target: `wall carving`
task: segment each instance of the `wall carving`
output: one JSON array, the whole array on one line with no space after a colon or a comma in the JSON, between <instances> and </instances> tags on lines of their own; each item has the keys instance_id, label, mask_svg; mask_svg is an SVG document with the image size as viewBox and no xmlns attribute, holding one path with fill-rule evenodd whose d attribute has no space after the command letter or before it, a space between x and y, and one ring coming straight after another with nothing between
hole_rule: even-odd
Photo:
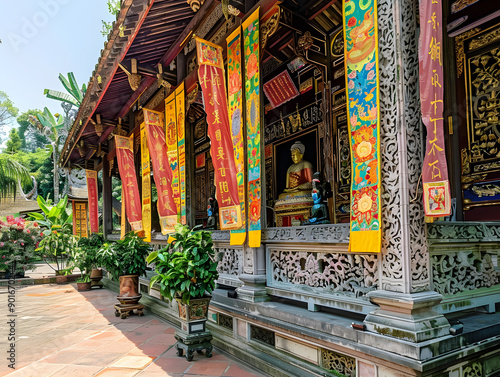
<instances>
[{"instance_id":1,"label":"wall carving","mask_svg":"<svg viewBox=\"0 0 500 377\"><path fill-rule=\"evenodd\" d=\"M212 240L215 241L225 241L229 242L230 238L230 232L228 231L222 231L218 230L220 231L212 231Z\"/></svg>"},{"instance_id":2,"label":"wall carving","mask_svg":"<svg viewBox=\"0 0 500 377\"><path fill-rule=\"evenodd\" d=\"M367 292L366 288L372 287L377 283L378 269L378 259L376 255L347 254L288 250L280 248L268 247L270 265L267 266L271 279L268 284L272 286L287 285L300 289L315 293L340 294L356 297L362 296L363 291Z\"/></svg>"},{"instance_id":3,"label":"wall carving","mask_svg":"<svg viewBox=\"0 0 500 377\"><path fill-rule=\"evenodd\" d=\"M327 224L325 225L320 225L296 227L268 228L262 230L262 238L264 243L287 242L298 242L321 243L349 243L349 224Z\"/></svg>"},{"instance_id":4,"label":"wall carving","mask_svg":"<svg viewBox=\"0 0 500 377\"><path fill-rule=\"evenodd\" d=\"M221 274L228 275L239 276L243 271L243 250L223 247L215 247L218 263L217 271Z\"/></svg>"},{"instance_id":5,"label":"wall carving","mask_svg":"<svg viewBox=\"0 0 500 377\"><path fill-rule=\"evenodd\" d=\"M442 224L427 224L428 231L427 234L428 241L430 245L438 243L449 243L456 242L460 243L475 242L500 242L500 225L497 223L485 223L463 222L452 222L454 223Z\"/></svg>"},{"instance_id":6,"label":"wall carving","mask_svg":"<svg viewBox=\"0 0 500 377\"><path fill-rule=\"evenodd\" d=\"M356 377L356 359L352 357L345 355L329 350L321 349L321 359L322 367L328 370L332 370L349 377Z\"/></svg>"}]
</instances>

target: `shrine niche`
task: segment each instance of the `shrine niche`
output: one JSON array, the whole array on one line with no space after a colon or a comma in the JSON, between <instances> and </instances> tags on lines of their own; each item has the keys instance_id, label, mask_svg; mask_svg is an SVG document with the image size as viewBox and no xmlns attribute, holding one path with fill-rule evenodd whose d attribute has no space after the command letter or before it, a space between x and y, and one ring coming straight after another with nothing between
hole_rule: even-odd
<instances>
[{"instance_id":1,"label":"shrine niche","mask_svg":"<svg viewBox=\"0 0 500 377\"><path fill-rule=\"evenodd\" d=\"M456 38L457 54L457 67L463 67L463 74L458 83L464 85L464 96L465 114L461 117L467 127L461 129L460 135L462 174L462 193L464 216L465 220L500 220L498 210L500 203L500 62L500 26L496 25L482 30L476 28Z\"/></svg>"}]
</instances>

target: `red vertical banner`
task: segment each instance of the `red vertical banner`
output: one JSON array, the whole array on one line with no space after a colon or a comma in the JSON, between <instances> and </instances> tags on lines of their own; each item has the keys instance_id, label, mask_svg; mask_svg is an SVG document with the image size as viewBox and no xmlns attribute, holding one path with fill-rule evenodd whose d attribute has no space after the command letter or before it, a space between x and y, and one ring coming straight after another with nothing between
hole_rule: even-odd
<instances>
[{"instance_id":1,"label":"red vertical banner","mask_svg":"<svg viewBox=\"0 0 500 377\"><path fill-rule=\"evenodd\" d=\"M173 231L174 227L177 223L177 207L174 199L172 187L172 171L168 160L167 147L165 137L165 131L163 125L164 122L162 113L144 109L144 118L148 147L150 151L151 159L153 167L154 179L158 194L158 211L162 233L166 234Z\"/></svg>"},{"instance_id":2,"label":"red vertical banner","mask_svg":"<svg viewBox=\"0 0 500 377\"><path fill-rule=\"evenodd\" d=\"M443 91L444 79L442 61L442 7L441 0L434 0L430 1L420 0L420 21L421 29L419 45L420 94L422 118L427 130L426 149L422 172L425 215L432 217L440 217L449 216L451 212L451 197L448 176L444 141L443 118Z\"/></svg>"},{"instance_id":3,"label":"red vertical banner","mask_svg":"<svg viewBox=\"0 0 500 377\"><path fill-rule=\"evenodd\" d=\"M133 140L133 133L130 137L126 137L115 135L117 159L119 171L122 182L122 206L125 202L125 208L127 217L133 231L137 232L142 230L142 220L141 199L139 193L135 167L134 162L134 153L133 148L134 138Z\"/></svg>"},{"instance_id":4,"label":"red vertical banner","mask_svg":"<svg viewBox=\"0 0 500 377\"><path fill-rule=\"evenodd\" d=\"M98 200L97 177L97 171L90 170L86 170L86 175L88 195L89 207L89 215L90 229L91 233L99 233L98 210Z\"/></svg>"},{"instance_id":5,"label":"red vertical banner","mask_svg":"<svg viewBox=\"0 0 500 377\"><path fill-rule=\"evenodd\" d=\"M242 216L238 193L237 174L230 128L226 95L224 68L222 53L222 47L196 37L198 64L199 64L198 77L203 93L205 111L207 115L208 131L211 143L211 155L214 168L216 190L219 209L220 226L222 230L239 229L242 225Z\"/></svg>"}]
</instances>

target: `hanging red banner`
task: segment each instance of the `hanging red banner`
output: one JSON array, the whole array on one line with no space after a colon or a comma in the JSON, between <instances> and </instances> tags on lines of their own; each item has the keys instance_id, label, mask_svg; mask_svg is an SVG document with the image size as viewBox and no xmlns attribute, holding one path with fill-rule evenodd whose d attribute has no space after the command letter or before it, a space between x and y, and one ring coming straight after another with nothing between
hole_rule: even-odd
<instances>
[{"instance_id":1,"label":"hanging red banner","mask_svg":"<svg viewBox=\"0 0 500 377\"><path fill-rule=\"evenodd\" d=\"M97 172L92 170L86 170L86 175L88 195L89 207L89 215L90 229L91 233L99 233L98 209Z\"/></svg>"},{"instance_id":2,"label":"hanging red banner","mask_svg":"<svg viewBox=\"0 0 500 377\"><path fill-rule=\"evenodd\" d=\"M172 171L168 162L168 158L164 127L163 126L163 114L155 111L144 109L144 119L148 145L150 151L151 159L153 167L154 179L158 194L158 210L162 234L166 234L173 231L174 227L177 223L177 207L174 198L172 188Z\"/></svg>"},{"instance_id":3,"label":"hanging red banner","mask_svg":"<svg viewBox=\"0 0 500 377\"><path fill-rule=\"evenodd\" d=\"M115 135L116 151L119 171L122 182L122 200L125 204L126 215L133 231L137 232L143 230L142 222L141 199L139 193L134 161L133 142L133 133L130 137L126 137Z\"/></svg>"},{"instance_id":4,"label":"hanging red banner","mask_svg":"<svg viewBox=\"0 0 500 377\"><path fill-rule=\"evenodd\" d=\"M421 28L419 44L420 95L422 118L427 130L426 150L422 172L425 215L432 217L440 217L449 216L451 212L451 197L448 176L444 142L443 117L443 91L444 79L442 61L442 5L440 0L426 1L420 0L420 22Z\"/></svg>"},{"instance_id":5,"label":"hanging red banner","mask_svg":"<svg viewBox=\"0 0 500 377\"><path fill-rule=\"evenodd\" d=\"M214 168L216 189L219 206L219 212L220 226L222 230L239 229L242 224L242 216L238 193L237 174L229 122L225 83L224 64L222 56L222 47L196 37L198 64L199 64L198 77L203 93L205 111L207 115L208 131L211 144L211 155Z\"/></svg>"}]
</instances>

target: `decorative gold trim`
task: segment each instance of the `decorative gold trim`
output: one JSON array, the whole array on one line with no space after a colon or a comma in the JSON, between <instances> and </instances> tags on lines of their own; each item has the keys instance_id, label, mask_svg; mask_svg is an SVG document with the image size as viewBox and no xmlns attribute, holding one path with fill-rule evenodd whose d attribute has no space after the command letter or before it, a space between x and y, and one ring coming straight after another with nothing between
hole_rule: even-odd
<instances>
[{"instance_id":1,"label":"decorative gold trim","mask_svg":"<svg viewBox=\"0 0 500 377\"><path fill-rule=\"evenodd\" d=\"M471 37L480 31L480 28L474 28L455 37L455 47L456 57L457 73L457 77L460 77L462 74L464 69L465 63L464 40Z\"/></svg>"},{"instance_id":2,"label":"decorative gold trim","mask_svg":"<svg viewBox=\"0 0 500 377\"><path fill-rule=\"evenodd\" d=\"M463 148L461 151L462 169L462 175L469 174L470 172L470 157L467 148Z\"/></svg>"},{"instance_id":3,"label":"decorative gold trim","mask_svg":"<svg viewBox=\"0 0 500 377\"><path fill-rule=\"evenodd\" d=\"M268 38L274 34L277 31L279 24L281 13L281 8L277 5L277 10L274 14L270 16L270 18L261 24L260 28L261 42L261 50L263 51L267 42Z\"/></svg>"},{"instance_id":4,"label":"decorative gold trim","mask_svg":"<svg viewBox=\"0 0 500 377\"><path fill-rule=\"evenodd\" d=\"M451 13L454 14L477 2L478 0L458 0L451 4Z\"/></svg>"},{"instance_id":5,"label":"decorative gold trim","mask_svg":"<svg viewBox=\"0 0 500 377\"><path fill-rule=\"evenodd\" d=\"M500 28L499 28L489 32L478 37L473 39L469 44L469 50L474 50L482 47L500 39Z\"/></svg>"}]
</instances>

